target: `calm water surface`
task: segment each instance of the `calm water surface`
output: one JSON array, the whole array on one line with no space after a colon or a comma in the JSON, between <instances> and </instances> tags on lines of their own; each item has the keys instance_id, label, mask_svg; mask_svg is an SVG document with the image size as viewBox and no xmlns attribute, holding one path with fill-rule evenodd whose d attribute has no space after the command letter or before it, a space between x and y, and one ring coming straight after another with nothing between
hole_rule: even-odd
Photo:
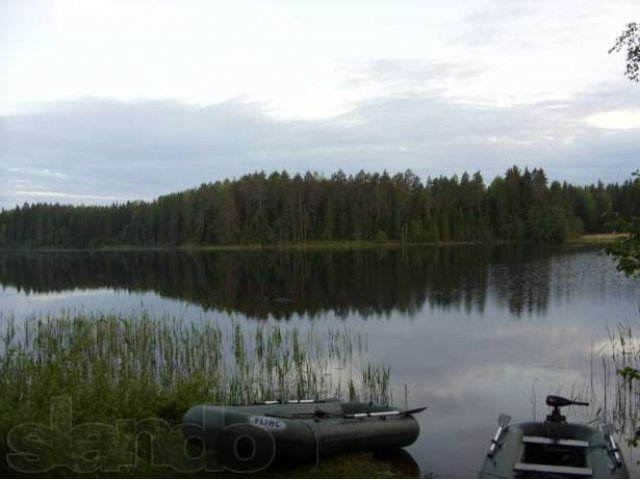
<instances>
[{"instance_id":1,"label":"calm water surface","mask_svg":"<svg viewBox=\"0 0 640 480\"><path fill-rule=\"evenodd\" d=\"M578 395L603 407L601 350L608 342L608 329L620 324L639 324L640 285L615 272L613 261L596 248L535 249L529 246L488 248L476 246L328 252L266 251L238 252L158 252L0 254L0 320L13 317L19 320L36 313L55 314L63 310L135 313L142 309L158 315L169 314L196 321L212 316L220 322L272 322L305 328L312 324L346 325L367 333L368 341L367 361L390 365L396 404L405 405L404 384L408 387L409 407L429 406L420 416L421 436L409 450L426 475L476 477L500 412L511 414L515 422L545 415L544 397L549 393ZM570 411L570 419L581 421L593 420L596 409ZM636 462L635 452L626 452L630 466Z\"/></svg>"}]
</instances>

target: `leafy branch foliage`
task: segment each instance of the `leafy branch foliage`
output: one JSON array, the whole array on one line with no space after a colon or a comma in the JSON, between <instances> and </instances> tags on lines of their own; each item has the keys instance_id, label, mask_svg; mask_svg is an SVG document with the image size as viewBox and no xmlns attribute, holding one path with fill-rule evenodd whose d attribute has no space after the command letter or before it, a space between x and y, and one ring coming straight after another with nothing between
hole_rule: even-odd
<instances>
[{"instance_id":1,"label":"leafy branch foliage","mask_svg":"<svg viewBox=\"0 0 640 480\"><path fill-rule=\"evenodd\" d=\"M623 32L617 39L614 45L609 51L609 53L618 52L622 50L626 50L626 70L625 74L630 80L638 82L640 81L640 23L633 22L628 24Z\"/></svg>"},{"instance_id":2,"label":"leafy branch foliage","mask_svg":"<svg viewBox=\"0 0 640 480\"><path fill-rule=\"evenodd\" d=\"M628 276L632 276L636 274L640 271L640 217L636 216L629 218L618 218L615 223L621 231L629 232L628 236L620 239L607 247L607 252L616 257L617 265L617 269L623 272Z\"/></svg>"},{"instance_id":3,"label":"leafy branch foliage","mask_svg":"<svg viewBox=\"0 0 640 480\"><path fill-rule=\"evenodd\" d=\"M609 216L610 225L620 231L628 232L629 236L620 240L608 247L607 252L616 258L618 271L623 271L628 277L637 274L640 270L640 216L620 213ZM617 39L615 44L608 53L617 52L626 49L627 54L626 59L627 63L625 75L632 81L640 82L640 23L631 22ZM635 189L640 188L640 172L636 171L633 175Z\"/></svg>"},{"instance_id":4,"label":"leafy branch foliage","mask_svg":"<svg viewBox=\"0 0 640 480\"><path fill-rule=\"evenodd\" d=\"M619 239L614 243L607 247L607 253L614 256L617 262L617 269L623 272L628 276L636 275L640 270L640 216L636 215L621 215L617 213L612 213L609 217L609 225L616 230L628 233L628 236ZM640 191L640 171L633 172L633 188Z\"/></svg>"}]
</instances>

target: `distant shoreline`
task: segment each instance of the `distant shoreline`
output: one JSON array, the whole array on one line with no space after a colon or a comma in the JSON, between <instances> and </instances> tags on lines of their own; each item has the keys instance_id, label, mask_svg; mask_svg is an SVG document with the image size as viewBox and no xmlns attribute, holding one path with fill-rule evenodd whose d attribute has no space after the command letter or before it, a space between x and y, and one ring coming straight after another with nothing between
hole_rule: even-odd
<instances>
[{"instance_id":1,"label":"distant shoreline","mask_svg":"<svg viewBox=\"0 0 640 480\"><path fill-rule=\"evenodd\" d=\"M614 242L627 236L627 234L621 233L605 233L601 234L594 234L582 235L578 237L572 239L568 239L566 243L570 245L600 245L609 244Z\"/></svg>"},{"instance_id":2,"label":"distant shoreline","mask_svg":"<svg viewBox=\"0 0 640 480\"><path fill-rule=\"evenodd\" d=\"M420 243L412 242L404 243L397 241L390 241L382 243L371 241L313 241L302 243L256 244L215 245L189 245L163 246L133 246L127 245L81 248L52 248L48 247L34 248L27 247L19 248L0 248L0 253L15 253L24 252L45 253L68 252L115 252L138 251L251 251L262 250L266 251L281 250L302 250L317 251L321 250L336 251L344 250L389 249L394 249L406 247L446 247L455 246L526 244L529 242L481 241L456 241L424 242ZM626 234L588 234L570 239L563 245L603 245L612 243L617 240L626 236ZM549 244L549 246L560 246L564 244Z\"/></svg>"},{"instance_id":3,"label":"distant shoreline","mask_svg":"<svg viewBox=\"0 0 640 480\"><path fill-rule=\"evenodd\" d=\"M21 248L0 248L0 252L38 252L42 253L51 252L113 252L136 251L256 251L261 250L265 251L284 250L328 250L332 251L349 250L362 250L379 248L386 249L393 249L405 247L416 247L423 246L427 247L448 246L507 244L502 241L489 242L473 241L460 241L419 243L411 242L405 243L392 241L381 243L365 241L314 241L302 243L252 244L218 245L188 245L162 246L129 246L125 245L83 248L52 248L48 247L34 248L27 247Z\"/></svg>"}]
</instances>

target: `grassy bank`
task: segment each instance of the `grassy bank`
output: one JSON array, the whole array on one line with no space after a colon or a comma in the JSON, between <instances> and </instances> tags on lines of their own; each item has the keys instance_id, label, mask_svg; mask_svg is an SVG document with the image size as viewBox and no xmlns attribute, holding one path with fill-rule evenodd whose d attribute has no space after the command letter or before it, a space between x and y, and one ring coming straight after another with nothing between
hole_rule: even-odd
<instances>
[{"instance_id":1,"label":"grassy bank","mask_svg":"<svg viewBox=\"0 0 640 480\"><path fill-rule=\"evenodd\" d=\"M147 246L119 245L79 248L40 247L36 248L25 247L17 248L0 247L0 252L68 252L101 251L105 252L148 251L248 251L298 250L321 251L360 250L382 248L424 247L445 246L525 244L528 242L509 242L501 240L475 241L406 242L390 240L385 242L343 240L345 241L319 241L266 244L238 244L220 245L212 244L206 245L188 244L161 246L153 245ZM583 235L568 238L565 243L575 245L594 245L611 243L627 235L621 234L604 233Z\"/></svg>"},{"instance_id":2,"label":"grassy bank","mask_svg":"<svg viewBox=\"0 0 640 480\"><path fill-rule=\"evenodd\" d=\"M320 251L360 250L382 248L424 247L470 245L494 245L503 244L507 242L497 241L486 242L476 241L452 241L430 242L408 242L390 241L384 242L362 241L313 241L315 242L293 243L263 244L206 245L189 244L170 246L144 246L122 245L80 248L60 248L44 247L32 248L28 247L14 248L0 247L0 253L27 252L40 252L44 253L65 252L84 252L88 251L107 252L150 251L258 251L297 250Z\"/></svg>"},{"instance_id":3,"label":"grassy bank","mask_svg":"<svg viewBox=\"0 0 640 480\"><path fill-rule=\"evenodd\" d=\"M104 476L107 467L122 465L109 476L185 476L179 472L159 466L150 456L151 448L139 435L146 432L169 446L168 455L185 446L177 427L186 409L203 402L231 405L278 398L316 398L334 396L386 403L389 399L389 368L360 364L360 354L366 350L366 336L346 329L313 329L304 333L295 328L282 328L278 325L222 328L214 321L204 319L196 324L170 318L153 318L143 314L133 318L104 315L90 316L63 314L56 318L33 318L21 324L5 319L2 324L2 344L0 350L0 468L6 474L17 474L8 464L7 453L38 450L35 458L18 458L32 475L40 466L48 476L73 476L79 470L55 465L81 465L81 476L93 475ZM92 458L78 457L74 433L84 425L97 423L105 427L99 437L99 448ZM59 437L48 446L30 445L28 435L22 435L24 428L45 428ZM45 427L24 426L35 423Z\"/></svg>"},{"instance_id":4,"label":"grassy bank","mask_svg":"<svg viewBox=\"0 0 640 480\"><path fill-rule=\"evenodd\" d=\"M596 234L582 235L571 239L566 242L570 244L581 245L598 245L609 244L627 236L626 234L615 233L610 233L606 234Z\"/></svg>"}]
</instances>

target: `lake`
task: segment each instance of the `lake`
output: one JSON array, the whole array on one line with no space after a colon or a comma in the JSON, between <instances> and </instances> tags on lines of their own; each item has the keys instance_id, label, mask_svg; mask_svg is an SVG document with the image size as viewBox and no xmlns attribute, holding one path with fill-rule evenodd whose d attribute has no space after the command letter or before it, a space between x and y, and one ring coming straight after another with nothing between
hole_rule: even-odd
<instances>
[{"instance_id":1,"label":"lake","mask_svg":"<svg viewBox=\"0 0 640 480\"><path fill-rule=\"evenodd\" d=\"M570 420L592 421L598 407L606 408L601 415L610 416L610 404L604 404L601 350L609 344L609 330L620 324L637 325L639 316L640 284L616 272L613 261L597 247L534 248L528 245L508 246L466 246L325 251L273 250L231 251L176 251L0 253L0 322L14 317L18 322L34 314L57 314L63 309L84 312L147 313L175 316L196 322L212 316L219 324L268 322L304 329L316 325L344 326L367 335L366 361L390 367L394 402L404 407L406 384L408 407L428 406L428 410L418 416L422 430L418 441L408 449L424 473L444 477L476 477L500 413L509 413L516 422L542 417L546 412L544 397L550 393L576 396L594 403L593 408L569 411ZM638 455L625 447L626 458L633 475L640 474L635 465Z\"/></svg>"}]
</instances>

